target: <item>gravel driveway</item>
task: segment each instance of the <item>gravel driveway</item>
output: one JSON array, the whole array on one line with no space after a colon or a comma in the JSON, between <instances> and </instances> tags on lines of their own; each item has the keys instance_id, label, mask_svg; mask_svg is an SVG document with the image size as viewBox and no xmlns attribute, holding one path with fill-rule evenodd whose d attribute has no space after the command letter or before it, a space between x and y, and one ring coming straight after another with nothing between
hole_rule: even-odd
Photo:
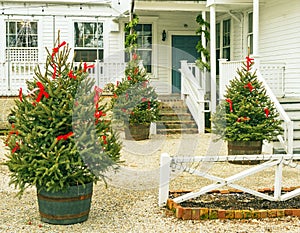
<instances>
[{"instance_id":1,"label":"gravel driveway","mask_svg":"<svg viewBox=\"0 0 300 233\"><path fill-rule=\"evenodd\" d=\"M291 217L255 220L221 220L187 221L180 220L166 214L165 208L161 208L157 205L158 196L159 159L161 153L167 152L173 155L187 156L213 154L224 154L225 148L222 143L216 144L212 142L210 133L203 135L155 136L150 140L138 142L123 140L122 156L125 162L122 166L119 173L111 175L112 179L108 183L108 188L105 188L104 184L100 182L94 187L92 206L88 221L79 224L64 226L47 224L40 221L37 207L36 192L34 188L28 189L20 200L15 197L17 191L8 185L9 180L7 168L0 164L0 196L1 200L0 207L0 232L54 232L75 233L79 232L128 233L160 232L165 233L178 232L182 233L229 232L247 233L252 232L300 232L300 218ZM173 174L170 189L194 189L210 182L194 175L179 172ZM213 174L228 176L245 168L244 166L221 163L215 163L210 166L206 164L193 164L199 165L201 169L205 169ZM244 181L250 187L258 188L263 187L273 187L273 182L274 170L270 169L260 174ZM284 186L299 186L299 172L289 169L284 172ZM0 161L4 161L5 148L0 141Z\"/></svg>"}]
</instances>

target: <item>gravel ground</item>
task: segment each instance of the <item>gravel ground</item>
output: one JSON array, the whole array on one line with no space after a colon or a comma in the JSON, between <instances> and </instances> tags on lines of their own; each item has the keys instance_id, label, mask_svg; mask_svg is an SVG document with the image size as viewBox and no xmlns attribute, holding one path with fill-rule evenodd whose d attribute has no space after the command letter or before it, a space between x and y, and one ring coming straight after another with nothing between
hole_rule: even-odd
<instances>
[{"instance_id":1,"label":"gravel ground","mask_svg":"<svg viewBox=\"0 0 300 233\"><path fill-rule=\"evenodd\" d=\"M203 135L155 136L150 140L138 142L123 140L122 156L125 162L117 175L111 174L111 178L107 189L100 181L94 188L91 212L88 221L83 223L65 226L47 224L40 221L37 207L36 192L34 188L28 189L21 199L15 197L17 191L8 185L9 180L7 168L0 164L0 196L1 200L0 207L0 232L61 232L71 233L84 232L118 233L127 232L139 233L176 232L184 233L227 232L249 233L254 232L300 232L300 219L295 217L290 217L255 220L221 220L187 221L179 220L167 214L165 208L160 208L157 203L158 197L159 157L162 152L167 152L173 155L189 156L200 155L219 155L224 154L225 148L223 143L212 143L210 134ZM170 189L196 189L210 182L194 175L174 171L170 185ZM224 178L248 167L226 163L214 163L212 164L193 164L203 171L208 171L212 174L224 174ZM269 169L244 181L249 188L273 187L274 170ZM283 186L299 186L299 172L292 168L284 170ZM4 161L5 147L0 143L0 162Z\"/></svg>"}]
</instances>

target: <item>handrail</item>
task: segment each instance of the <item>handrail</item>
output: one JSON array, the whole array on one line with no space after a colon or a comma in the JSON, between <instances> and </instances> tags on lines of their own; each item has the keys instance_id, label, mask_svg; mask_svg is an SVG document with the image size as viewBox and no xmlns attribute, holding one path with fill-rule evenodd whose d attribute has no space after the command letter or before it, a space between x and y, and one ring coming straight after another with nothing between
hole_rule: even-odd
<instances>
[{"instance_id":1,"label":"handrail","mask_svg":"<svg viewBox=\"0 0 300 233\"><path fill-rule=\"evenodd\" d=\"M181 67L179 70L181 73L181 87L182 99L184 99L198 127L198 132L200 133L204 133L205 129L205 118L204 114L205 110L205 104L204 106L205 101L204 99L205 91L205 87L204 89L205 81L200 82L201 78L199 76L199 81L194 75L194 73L199 72L194 70L199 68L195 67L197 66L193 66L185 60L182 61L181 62ZM201 87L200 83L204 83Z\"/></svg>"},{"instance_id":2,"label":"handrail","mask_svg":"<svg viewBox=\"0 0 300 233\"><path fill-rule=\"evenodd\" d=\"M259 70L257 70L256 73L258 79L263 85L266 91L266 93L274 104L275 108L276 108L280 115L280 118L284 121L286 125L286 129L284 131L284 137L281 136L283 135L279 135L278 138L281 143L284 147L285 151L289 154L293 154L293 123L290 118L287 114L275 95L274 94L269 86L261 74Z\"/></svg>"}]
</instances>

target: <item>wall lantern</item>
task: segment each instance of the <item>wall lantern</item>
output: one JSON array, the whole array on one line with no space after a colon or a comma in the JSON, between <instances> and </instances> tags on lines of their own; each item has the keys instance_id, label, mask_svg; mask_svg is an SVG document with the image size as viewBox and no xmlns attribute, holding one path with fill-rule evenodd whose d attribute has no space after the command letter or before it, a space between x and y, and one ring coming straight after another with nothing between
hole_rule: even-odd
<instances>
[{"instance_id":1,"label":"wall lantern","mask_svg":"<svg viewBox=\"0 0 300 233\"><path fill-rule=\"evenodd\" d=\"M165 41L166 39L166 32L167 31L163 30L162 35L162 41Z\"/></svg>"}]
</instances>

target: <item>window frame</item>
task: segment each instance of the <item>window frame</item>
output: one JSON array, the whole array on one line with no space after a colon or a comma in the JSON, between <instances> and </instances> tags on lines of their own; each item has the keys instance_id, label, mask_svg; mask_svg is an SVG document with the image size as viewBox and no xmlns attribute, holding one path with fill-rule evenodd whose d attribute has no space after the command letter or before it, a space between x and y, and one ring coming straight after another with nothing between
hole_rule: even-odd
<instances>
[{"instance_id":1,"label":"window frame","mask_svg":"<svg viewBox=\"0 0 300 233\"><path fill-rule=\"evenodd\" d=\"M14 19L12 20L6 20L5 23L5 47L8 48L22 49L27 48L34 48L34 49L38 48L39 44L39 29L38 22L37 20L21 19ZM29 23L30 25L30 27L32 27L31 24L35 23L35 33L31 33L26 37L30 36L34 38L32 43L36 43L35 44L34 46L18 46L17 43L18 34L20 34L21 33L22 25L19 24L24 24L24 26ZM16 39L15 40L14 44L11 44L11 42L10 38L11 38L13 37ZM11 33L11 24L15 24L14 27L13 31Z\"/></svg>"},{"instance_id":2,"label":"window frame","mask_svg":"<svg viewBox=\"0 0 300 233\"><path fill-rule=\"evenodd\" d=\"M82 62L80 61L89 62L95 62L96 60L103 61L104 59L104 22L100 21L86 20L75 20L71 23L73 24L73 29L74 37L73 35L74 51L75 55L74 57L74 61L77 62ZM96 29L91 33L84 33L85 32L85 28L83 25L83 33L82 31L80 27L78 32L76 30L76 24L94 24L96 25ZM82 44L78 44L77 39L80 39L80 37L85 37L86 39L86 36L91 37L96 39L92 45L93 46L86 46L84 39L85 38L81 39L83 40ZM99 35L97 35L97 32L101 31L102 28L102 33ZM84 52L80 56L80 51ZM81 34L80 36L77 36L77 33ZM82 57L87 57L86 59L82 59ZM102 40L98 41L100 37ZM101 25L100 28L99 27L98 29L99 25ZM92 54L95 53L94 55Z\"/></svg>"},{"instance_id":3,"label":"window frame","mask_svg":"<svg viewBox=\"0 0 300 233\"><path fill-rule=\"evenodd\" d=\"M253 12L248 12L247 17L247 54L248 56L252 54L253 54Z\"/></svg>"},{"instance_id":4,"label":"window frame","mask_svg":"<svg viewBox=\"0 0 300 233\"><path fill-rule=\"evenodd\" d=\"M137 27L140 26L143 28L141 29L145 28L146 25L150 25L151 27L150 36L146 35L144 30L138 31L136 31L137 35L137 45L139 42L139 38L143 37L142 38L141 40L142 42L142 47L137 46L136 50L138 55L140 55L139 51L140 52L150 52L150 64L145 67L147 71L147 73L152 74L154 73L154 68L153 64L154 64L153 58L154 46L154 27L153 23L147 22L142 22L137 24ZM151 42L149 46L145 48L144 46L143 48L143 43L146 39L146 37L151 37ZM125 51L125 62L129 62L129 58ZM124 34L124 42L126 39L127 34L125 32ZM150 71L146 68L150 66ZM141 60L143 60L142 57L141 55ZM124 26L125 27L126 23Z\"/></svg>"}]
</instances>

